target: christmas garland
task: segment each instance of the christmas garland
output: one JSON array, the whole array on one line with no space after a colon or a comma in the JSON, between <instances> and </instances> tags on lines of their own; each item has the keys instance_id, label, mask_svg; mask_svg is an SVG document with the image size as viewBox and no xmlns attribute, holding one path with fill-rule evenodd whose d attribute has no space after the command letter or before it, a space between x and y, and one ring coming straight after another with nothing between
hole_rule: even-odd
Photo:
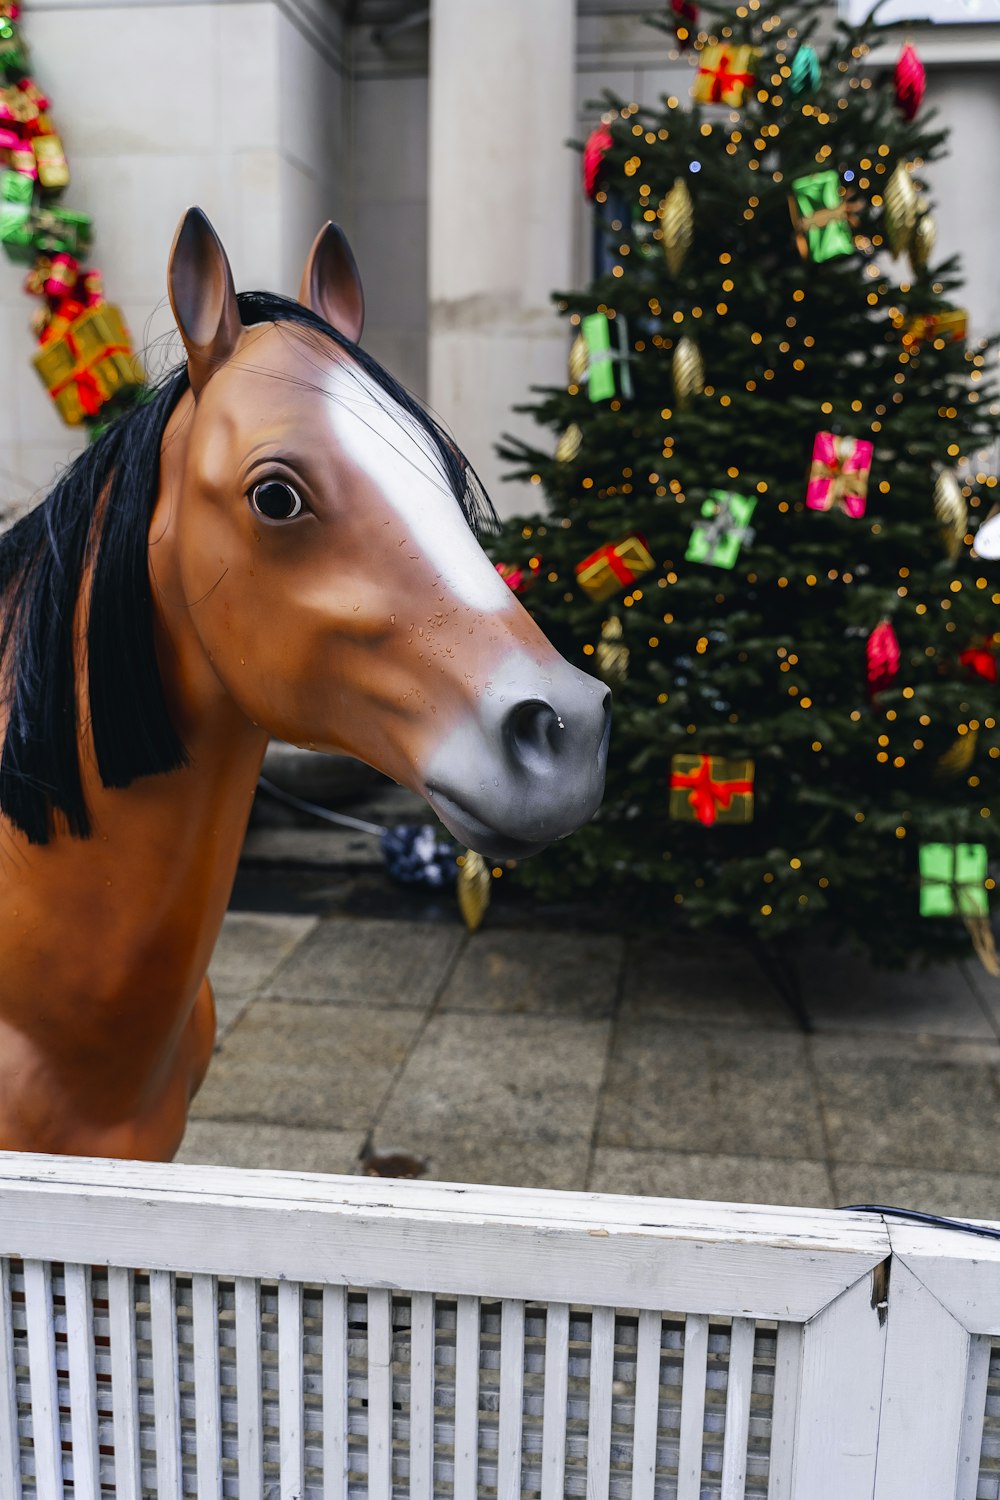
<instances>
[{"instance_id":1,"label":"christmas garland","mask_svg":"<svg viewBox=\"0 0 1000 1500\"><path fill-rule=\"evenodd\" d=\"M106 301L101 272L85 265L93 234L90 216L63 206L59 201L71 178L63 145L49 114L49 100L31 76L29 52L19 25L20 5L14 0L0 0L0 241L12 262L29 267L23 289L42 302L31 323L40 347L32 362L62 417L70 425L86 425L96 436L119 411L141 396L146 380L119 309Z\"/></svg>"}]
</instances>

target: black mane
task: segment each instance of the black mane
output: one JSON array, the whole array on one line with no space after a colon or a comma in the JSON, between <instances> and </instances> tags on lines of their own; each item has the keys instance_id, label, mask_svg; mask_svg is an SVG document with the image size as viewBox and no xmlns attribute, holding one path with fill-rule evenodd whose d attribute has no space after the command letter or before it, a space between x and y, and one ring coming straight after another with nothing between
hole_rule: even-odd
<instances>
[{"instance_id":1,"label":"black mane","mask_svg":"<svg viewBox=\"0 0 1000 1500\"><path fill-rule=\"evenodd\" d=\"M156 659L147 553L148 529L159 486L160 451L168 418L189 384L185 365L170 373L148 398L112 424L62 475L45 500L0 538L0 664L8 721L0 761L0 811L34 843L47 844L53 831L53 814L58 812L72 835L88 838L91 827L83 792L77 740L78 716L73 631L80 586L89 559L93 564L87 637L90 717L98 769L105 787L124 788L138 777L170 771L187 763L186 751L171 720ZM440 457L443 478L460 501L469 524L478 531L495 527L496 514L458 450L418 403L376 361L308 309L277 295L254 292L239 294L241 320L247 326L267 321L295 323L314 330L338 344L431 439Z\"/></svg>"}]
</instances>

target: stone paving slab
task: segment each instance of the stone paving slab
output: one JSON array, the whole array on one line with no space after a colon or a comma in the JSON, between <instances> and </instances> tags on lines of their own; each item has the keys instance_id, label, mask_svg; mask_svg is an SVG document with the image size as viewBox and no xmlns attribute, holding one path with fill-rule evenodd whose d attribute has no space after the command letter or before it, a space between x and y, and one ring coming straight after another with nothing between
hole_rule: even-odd
<instances>
[{"instance_id":1,"label":"stone paving slab","mask_svg":"<svg viewBox=\"0 0 1000 1500\"><path fill-rule=\"evenodd\" d=\"M217 1000L232 997L244 1000L264 987L280 964L315 928L318 919L314 916L241 912L232 912L227 915L212 958L209 974Z\"/></svg>"},{"instance_id":2,"label":"stone paving slab","mask_svg":"<svg viewBox=\"0 0 1000 1500\"><path fill-rule=\"evenodd\" d=\"M699 942L663 938L629 942L627 950L622 1010L623 1019L634 1022L657 1020L797 1029L799 1022L747 952L729 946L720 951L708 937Z\"/></svg>"},{"instance_id":3,"label":"stone paving slab","mask_svg":"<svg viewBox=\"0 0 1000 1500\"><path fill-rule=\"evenodd\" d=\"M232 1167L351 1174L357 1172L365 1134L357 1129L352 1131L301 1129L283 1125L244 1123L195 1119L190 1122L176 1160L188 1164L212 1164Z\"/></svg>"},{"instance_id":4,"label":"stone paving slab","mask_svg":"<svg viewBox=\"0 0 1000 1500\"><path fill-rule=\"evenodd\" d=\"M633 1151L614 1148L597 1148L587 1186L591 1191L692 1199L822 1207L834 1207L834 1192L826 1162L819 1160L784 1159L694 1152Z\"/></svg>"},{"instance_id":5,"label":"stone paving slab","mask_svg":"<svg viewBox=\"0 0 1000 1500\"><path fill-rule=\"evenodd\" d=\"M832 1167L837 1203L843 1205L867 1203L918 1209L925 1212L968 1218L1000 1219L1000 1173L977 1173L965 1171L938 1171L927 1168L903 1168L877 1164L843 1163Z\"/></svg>"},{"instance_id":6,"label":"stone paving slab","mask_svg":"<svg viewBox=\"0 0 1000 1500\"><path fill-rule=\"evenodd\" d=\"M804 1008L818 1030L910 1032L942 1036L994 1039L996 1035L986 1002L980 999L960 965L952 964L905 972L877 971L856 956L825 951L810 953L801 964Z\"/></svg>"},{"instance_id":7,"label":"stone paving slab","mask_svg":"<svg viewBox=\"0 0 1000 1500\"><path fill-rule=\"evenodd\" d=\"M824 1147L817 1094L807 1066L804 1037L783 1031L728 1027L713 1029L675 1023L620 1023L603 1097L597 1140L598 1146L727 1153L737 1144L745 1155L822 1158Z\"/></svg>"},{"instance_id":8,"label":"stone paving slab","mask_svg":"<svg viewBox=\"0 0 1000 1500\"><path fill-rule=\"evenodd\" d=\"M824 1117L830 1160L838 1163L874 1161L886 1166L990 1173L998 1167L997 1122L1000 1117L1000 1060L996 1044L884 1036L875 1039L858 1036L811 1038L811 1051Z\"/></svg>"},{"instance_id":9,"label":"stone paving slab","mask_svg":"<svg viewBox=\"0 0 1000 1500\"><path fill-rule=\"evenodd\" d=\"M465 946L441 998L441 1010L488 1011L510 1013L549 1013L572 1017L607 1017L615 1004L624 945L622 938L600 934L520 931L477 933Z\"/></svg>"},{"instance_id":10,"label":"stone paving slab","mask_svg":"<svg viewBox=\"0 0 1000 1500\"><path fill-rule=\"evenodd\" d=\"M238 1120L328 1128L365 1130L371 1125L423 1019L419 1010L377 1011L361 1006L326 1007L262 999L253 1002L227 1037L192 1108L193 1119Z\"/></svg>"},{"instance_id":11,"label":"stone paving slab","mask_svg":"<svg viewBox=\"0 0 1000 1500\"><path fill-rule=\"evenodd\" d=\"M428 1007L448 974L464 935L460 925L432 925L415 922L331 918L321 923L280 969L268 986L268 995L317 1003L352 1003L375 1007Z\"/></svg>"},{"instance_id":12,"label":"stone paving slab","mask_svg":"<svg viewBox=\"0 0 1000 1500\"><path fill-rule=\"evenodd\" d=\"M551 1190L582 1191L586 1188L590 1149L590 1136L581 1130L572 1140L545 1140L521 1139L481 1129L467 1135L430 1132L421 1137L427 1148L428 1178L438 1181L526 1187ZM380 1129L377 1150L391 1151L395 1141ZM406 1151L413 1150L414 1135L409 1131L406 1136Z\"/></svg>"},{"instance_id":13,"label":"stone paving slab","mask_svg":"<svg viewBox=\"0 0 1000 1500\"><path fill-rule=\"evenodd\" d=\"M398 1079L379 1125L379 1137L423 1154L433 1153L437 1139L474 1139L489 1144L505 1138L532 1141L541 1147L552 1141L590 1140L609 1040L609 1024L596 1020L567 1020L544 1016L475 1015L455 1013L432 1017Z\"/></svg>"}]
</instances>

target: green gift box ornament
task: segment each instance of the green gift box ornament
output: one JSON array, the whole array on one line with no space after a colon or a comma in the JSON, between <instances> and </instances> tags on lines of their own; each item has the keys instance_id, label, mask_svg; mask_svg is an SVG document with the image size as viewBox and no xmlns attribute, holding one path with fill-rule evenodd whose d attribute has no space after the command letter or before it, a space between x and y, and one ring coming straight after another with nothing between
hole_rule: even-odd
<instances>
[{"instance_id":1,"label":"green gift box ornament","mask_svg":"<svg viewBox=\"0 0 1000 1500\"><path fill-rule=\"evenodd\" d=\"M53 205L45 205L35 209L31 223L33 244L37 251L46 255L64 253L81 259L90 248L92 233L92 220L87 214Z\"/></svg>"},{"instance_id":2,"label":"green gift box ornament","mask_svg":"<svg viewBox=\"0 0 1000 1500\"><path fill-rule=\"evenodd\" d=\"M749 524L757 504L757 499L736 493L712 490L702 504L700 520L693 527L685 556L688 561L705 563L729 569L734 568L742 546L752 540L754 533Z\"/></svg>"},{"instance_id":3,"label":"green gift box ornament","mask_svg":"<svg viewBox=\"0 0 1000 1500\"><path fill-rule=\"evenodd\" d=\"M628 335L626 320L619 314L615 320L618 348L614 354L611 345L611 322L605 313L594 313L581 318L581 335L586 353L586 381L590 400L594 402L612 399L616 394L614 360L618 362L620 395L630 400L633 394L632 376L627 357Z\"/></svg>"},{"instance_id":4,"label":"green gift box ornament","mask_svg":"<svg viewBox=\"0 0 1000 1500\"><path fill-rule=\"evenodd\" d=\"M796 179L792 183L789 206L799 251L802 257L818 263L853 252L855 248L851 218L851 206L845 198L837 171L829 169Z\"/></svg>"},{"instance_id":5,"label":"green gift box ornament","mask_svg":"<svg viewBox=\"0 0 1000 1500\"><path fill-rule=\"evenodd\" d=\"M988 896L986 885L988 862L988 850L983 844L956 844L935 843L924 845L919 852L920 888L920 915L930 917L939 916L984 917L988 915Z\"/></svg>"},{"instance_id":6,"label":"green gift box ornament","mask_svg":"<svg viewBox=\"0 0 1000 1500\"><path fill-rule=\"evenodd\" d=\"M31 214L34 189L34 181L20 173L7 169L0 172L0 240L10 257L17 260L23 260L26 254L32 254Z\"/></svg>"}]
</instances>

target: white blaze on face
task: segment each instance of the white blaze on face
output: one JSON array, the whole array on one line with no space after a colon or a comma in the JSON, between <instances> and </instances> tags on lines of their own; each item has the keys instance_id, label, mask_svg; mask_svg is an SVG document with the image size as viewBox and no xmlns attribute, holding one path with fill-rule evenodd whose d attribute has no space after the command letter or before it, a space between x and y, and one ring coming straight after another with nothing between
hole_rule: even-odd
<instances>
[{"instance_id":1,"label":"white blaze on face","mask_svg":"<svg viewBox=\"0 0 1000 1500\"><path fill-rule=\"evenodd\" d=\"M414 549L426 557L454 598L480 611L499 612L513 607L512 592L479 546L443 473L439 457L426 433L357 366L339 360L328 377L330 423L339 449L366 474L398 516Z\"/></svg>"}]
</instances>

